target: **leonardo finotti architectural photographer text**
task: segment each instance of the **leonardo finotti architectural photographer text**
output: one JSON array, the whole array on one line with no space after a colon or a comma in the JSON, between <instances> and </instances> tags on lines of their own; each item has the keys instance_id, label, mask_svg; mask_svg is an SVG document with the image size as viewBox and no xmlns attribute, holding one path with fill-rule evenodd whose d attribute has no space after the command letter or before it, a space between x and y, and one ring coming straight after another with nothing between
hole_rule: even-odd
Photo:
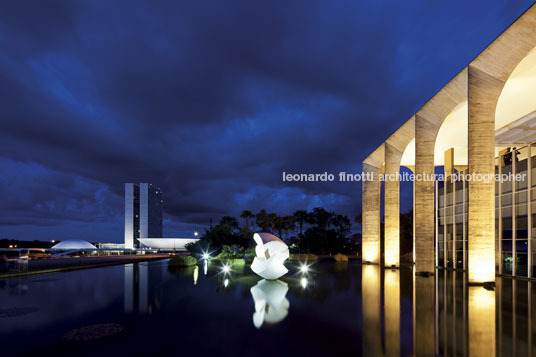
<instances>
[{"instance_id":1,"label":"leonardo finotti architectural photographer text","mask_svg":"<svg viewBox=\"0 0 536 357\"><path fill-rule=\"evenodd\" d=\"M327 172L312 174L295 174L283 172L283 182L333 182L337 176L339 182L381 181L398 181L402 182L423 181L445 181L445 174L415 174L406 172L393 174L380 174L375 177L371 172L352 174L353 173L340 172L336 175ZM447 177L452 181L474 181L489 182L498 181L502 183L512 181L524 181L527 174L491 174L487 175L483 174L456 173Z\"/></svg>"}]
</instances>

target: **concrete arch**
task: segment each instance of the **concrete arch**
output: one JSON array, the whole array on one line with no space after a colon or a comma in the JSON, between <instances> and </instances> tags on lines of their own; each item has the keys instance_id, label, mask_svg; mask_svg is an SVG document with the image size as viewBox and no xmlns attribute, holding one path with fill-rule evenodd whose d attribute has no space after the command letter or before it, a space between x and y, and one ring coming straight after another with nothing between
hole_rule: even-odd
<instances>
[{"instance_id":1,"label":"concrete arch","mask_svg":"<svg viewBox=\"0 0 536 357\"><path fill-rule=\"evenodd\" d=\"M493 174L495 169L495 117L498 102L506 82L520 62L536 47L536 6L532 6L472 62L468 67L468 140L469 144L468 153L468 168L470 174ZM468 253L469 281L476 283L495 281L495 234L494 229L495 211L494 182L476 181L470 182L469 191L468 228Z\"/></svg>"},{"instance_id":2,"label":"concrete arch","mask_svg":"<svg viewBox=\"0 0 536 357\"><path fill-rule=\"evenodd\" d=\"M380 260L380 212L381 184L379 177L383 169L385 157L385 145L383 142L379 147L364 160L362 164L362 171L366 176L362 183L362 258L363 262L367 262L379 264Z\"/></svg>"},{"instance_id":3,"label":"concrete arch","mask_svg":"<svg viewBox=\"0 0 536 357\"><path fill-rule=\"evenodd\" d=\"M435 251L434 240L435 231L434 222L435 209L434 204L434 184L433 177L435 170L435 147L437 135L444 121L459 105L467 100L467 82L468 72L465 68L415 114L415 168L414 197L414 258L416 272L433 272L435 268L435 258L433 252Z\"/></svg>"},{"instance_id":4,"label":"concrete arch","mask_svg":"<svg viewBox=\"0 0 536 357\"><path fill-rule=\"evenodd\" d=\"M384 183L385 197L384 209L385 229L385 266L399 266L400 261L400 182L397 176L400 171L401 159L408 146L414 137L415 129L415 117L413 116L385 141L385 171L386 179ZM389 178L394 176L394 180Z\"/></svg>"}]
</instances>

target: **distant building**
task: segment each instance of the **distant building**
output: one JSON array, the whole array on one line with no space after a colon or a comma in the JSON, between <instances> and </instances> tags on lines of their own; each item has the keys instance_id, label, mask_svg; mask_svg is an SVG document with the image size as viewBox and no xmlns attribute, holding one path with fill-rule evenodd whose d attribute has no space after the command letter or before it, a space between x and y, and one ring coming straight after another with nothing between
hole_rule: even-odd
<instances>
[{"instance_id":1,"label":"distant building","mask_svg":"<svg viewBox=\"0 0 536 357\"><path fill-rule=\"evenodd\" d=\"M115 243L97 243L96 245L98 249L118 249L120 250L125 249L125 244Z\"/></svg>"},{"instance_id":2,"label":"distant building","mask_svg":"<svg viewBox=\"0 0 536 357\"><path fill-rule=\"evenodd\" d=\"M150 184L146 183L135 184L133 183L125 183L125 249L139 248L139 238L162 237L162 214L163 198L161 190Z\"/></svg>"},{"instance_id":3,"label":"distant building","mask_svg":"<svg viewBox=\"0 0 536 357\"><path fill-rule=\"evenodd\" d=\"M196 238L140 238L139 241L145 246L151 249L157 249L161 251L182 251L186 250L186 245L190 243L195 243L200 240Z\"/></svg>"},{"instance_id":4,"label":"distant building","mask_svg":"<svg viewBox=\"0 0 536 357\"><path fill-rule=\"evenodd\" d=\"M66 240L54 245L51 249L54 250L80 250L85 249L96 250L97 248L96 246L84 240L74 239L70 239L72 240Z\"/></svg>"}]
</instances>

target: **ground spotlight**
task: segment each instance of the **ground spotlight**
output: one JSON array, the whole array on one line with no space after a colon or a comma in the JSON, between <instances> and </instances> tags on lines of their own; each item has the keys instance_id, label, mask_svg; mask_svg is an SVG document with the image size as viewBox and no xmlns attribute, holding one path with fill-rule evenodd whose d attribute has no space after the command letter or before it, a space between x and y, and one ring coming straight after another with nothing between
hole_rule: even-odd
<instances>
[{"instance_id":1,"label":"ground spotlight","mask_svg":"<svg viewBox=\"0 0 536 357\"><path fill-rule=\"evenodd\" d=\"M306 264L302 264L299 269L302 274L307 274L309 271L309 266Z\"/></svg>"},{"instance_id":2,"label":"ground spotlight","mask_svg":"<svg viewBox=\"0 0 536 357\"><path fill-rule=\"evenodd\" d=\"M228 274L229 273L231 269L230 269L229 265L225 264L224 266L223 264L222 270L224 274Z\"/></svg>"}]
</instances>

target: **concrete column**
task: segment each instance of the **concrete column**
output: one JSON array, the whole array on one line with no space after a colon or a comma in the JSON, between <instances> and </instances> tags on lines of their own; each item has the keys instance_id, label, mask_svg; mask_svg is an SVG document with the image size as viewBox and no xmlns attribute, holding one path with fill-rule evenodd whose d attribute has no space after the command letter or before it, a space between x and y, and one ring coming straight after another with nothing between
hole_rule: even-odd
<instances>
[{"instance_id":1,"label":"concrete column","mask_svg":"<svg viewBox=\"0 0 536 357\"><path fill-rule=\"evenodd\" d=\"M363 162L363 173L373 180L367 179L362 182L362 261L377 264L380 262L380 187L379 176L381 172L381 168L373 166Z\"/></svg>"},{"instance_id":2,"label":"concrete column","mask_svg":"<svg viewBox=\"0 0 536 357\"><path fill-rule=\"evenodd\" d=\"M468 174L488 176L488 180L475 178L469 182L468 225L468 271L470 283L479 283L495 281L495 199L494 195L495 189L493 177L495 170L495 113L497 98L503 86L503 82L475 67L470 64L468 80L469 84L468 127Z\"/></svg>"},{"instance_id":3,"label":"concrete column","mask_svg":"<svg viewBox=\"0 0 536 357\"><path fill-rule=\"evenodd\" d=\"M385 143L385 172L386 178L384 183L385 195L384 208L385 230L385 267L399 266L400 258L400 185L397 175L400 171L400 161L403 153L391 144ZM389 176L393 176L396 180L391 180Z\"/></svg>"},{"instance_id":4,"label":"concrete column","mask_svg":"<svg viewBox=\"0 0 536 357\"><path fill-rule=\"evenodd\" d=\"M434 241L434 181L429 179L434 173L434 157L435 141L438 130L438 126L417 113L415 116L415 173L416 177L414 183L414 253L415 269L417 273L424 272L431 272L435 271ZM419 180L417 175L425 175L429 177L427 178L423 177Z\"/></svg>"}]
</instances>

